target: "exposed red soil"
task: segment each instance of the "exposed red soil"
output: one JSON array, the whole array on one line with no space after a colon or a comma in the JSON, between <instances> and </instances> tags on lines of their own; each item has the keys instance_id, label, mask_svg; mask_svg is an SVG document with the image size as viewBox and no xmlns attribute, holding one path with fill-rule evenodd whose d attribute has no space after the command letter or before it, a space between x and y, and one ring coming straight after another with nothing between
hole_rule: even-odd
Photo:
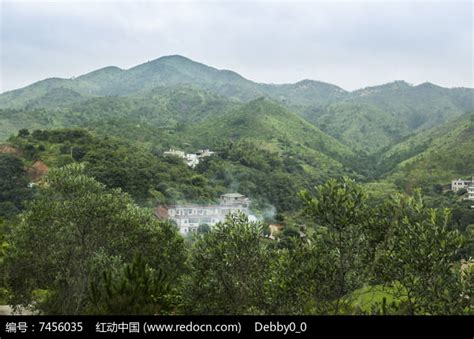
<instances>
[{"instance_id":1,"label":"exposed red soil","mask_svg":"<svg viewBox=\"0 0 474 339\"><path fill-rule=\"evenodd\" d=\"M39 160L35 162L34 162L32 166L27 168L26 170L28 178L32 181L35 182L42 178L48 172L49 168L43 161Z\"/></svg>"},{"instance_id":2,"label":"exposed red soil","mask_svg":"<svg viewBox=\"0 0 474 339\"><path fill-rule=\"evenodd\" d=\"M21 155L21 151L17 148L13 146L7 144L3 144L1 145L0 146L0 154L8 154Z\"/></svg>"}]
</instances>

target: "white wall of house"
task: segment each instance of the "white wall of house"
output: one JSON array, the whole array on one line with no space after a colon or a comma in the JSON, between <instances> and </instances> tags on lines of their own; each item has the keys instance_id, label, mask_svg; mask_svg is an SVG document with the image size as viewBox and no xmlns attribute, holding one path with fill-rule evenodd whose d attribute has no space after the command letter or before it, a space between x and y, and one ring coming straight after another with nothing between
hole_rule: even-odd
<instances>
[{"instance_id":1,"label":"white wall of house","mask_svg":"<svg viewBox=\"0 0 474 339\"><path fill-rule=\"evenodd\" d=\"M468 195L467 199L470 200L474 200L474 182L472 187L471 185L468 189Z\"/></svg>"},{"instance_id":2,"label":"white wall of house","mask_svg":"<svg viewBox=\"0 0 474 339\"><path fill-rule=\"evenodd\" d=\"M165 151L164 154L166 156L176 156L183 159L187 165L193 168L197 166L199 163L201 158L211 156L215 154L215 152L213 152L208 149L200 150L195 153L186 153L183 151L176 150L174 149L170 149L169 151Z\"/></svg>"},{"instance_id":3,"label":"white wall of house","mask_svg":"<svg viewBox=\"0 0 474 339\"><path fill-rule=\"evenodd\" d=\"M228 199L224 199L225 195L221 196L221 200L219 205L181 205L170 207L168 209L168 217L176 222L177 225L181 234L197 231L198 226L202 224L207 224L211 227L220 222L224 221L226 216L240 211L249 216L248 203L249 205L249 199L242 195L233 194ZM252 220L256 219L254 216Z\"/></svg>"},{"instance_id":4,"label":"white wall of house","mask_svg":"<svg viewBox=\"0 0 474 339\"><path fill-rule=\"evenodd\" d=\"M453 180L451 184L451 187L452 191L457 191L461 189L467 189L472 186L474 186L474 178L473 176L472 180L465 180L461 179Z\"/></svg>"},{"instance_id":5,"label":"white wall of house","mask_svg":"<svg viewBox=\"0 0 474 339\"><path fill-rule=\"evenodd\" d=\"M471 183L471 181L464 180L460 179L456 180L453 180L451 185L451 189L454 191L458 191L458 190L467 188Z\"/></svg>"}]
</instances>

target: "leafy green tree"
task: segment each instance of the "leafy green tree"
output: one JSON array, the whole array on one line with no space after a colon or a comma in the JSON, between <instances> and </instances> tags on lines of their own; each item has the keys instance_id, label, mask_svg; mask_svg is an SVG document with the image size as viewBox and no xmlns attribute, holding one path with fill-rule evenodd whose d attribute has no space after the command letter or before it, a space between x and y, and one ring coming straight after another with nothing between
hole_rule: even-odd
<instances>
[{"instance_id":1,"label":"leafy green tree","mask_svg":"<svg viewBox=\"0 0 474 339\"><path fill-rule=\"evenodd\" d=\"M34 298L35 290L46 290L45 298L33 306L36 310L48 314L84 314L89 303L90 284L100 277L102 272L109 266L119 267L140 253L151 268L165 270L170 280L179 279L185 259L183 239L178 235L175 227L168 222L159 223L150 211L138 208L129 196L118 189L111 190L83 173L83 166L79 164L72 164L59 169L52 169L44 181L38 197L31 202L20 223L11 233L10 245L5 262L8 286L12 293L11 304L16 305L30 306Z\"/></svg>"},{"instance_id":2,"label":"leafy green tree","mask_svg":"<svg viewBox=\"0 0 474 339\"><path fill-rule=\"evenodd\" d=\"M267 277L263 286L265 294L265 313L270 314L296 315L307 314L326 314L332 307L333 300L332 295L335 288L330 284L336 280L337 274L336 268L332 263L334 259L333 252L330 252L325 243L317 242L315 238L303 241L294 237L286 240L294 244L272 252L272 258L269 262Z\"/></svg>"},{"instance_id":3,"label":"leafy green tree","mask_svg":"<svg viewBox=\"0 0 474 339\"><path fill-rule=\"evenodd\" d=\"M352 301L350 293L363 285L370 273L369 265L372 261L380 231L373 219L373 214L367 203L367 197L362 187L348 178L338 181L333 179L315 188L315 196L304 190L301 194L306 206L306 213L313 218L315 224L323 227L317 237L318 245L326 249L325 262L320 264L322 268L328 270L326 284L333 287L326 296L320 294L320 299L333 301L325 312L338 314L342 312L346 312Z\"/></svg>"},{"instance_id":4,"label":"leafy green tree","mask_svg":"<svg viewBox=\"0 0 474 339\"><path fill-rule=\"evenodd\" d=\"M37 160L38 158L38 151L33 143L27 143L24 147L24 151L25 157L29 160Z\"/></svg>"},{"instance_id":5,"label":"leafy green tree","mask_svg":"<svg viewBox=\"0 0 474 339\"><path fill-rule=\"evenodd\" d=\"M202 224L198 226L197 232L198 234L202 234L209 233L211 231L211 227L207 224Z\"/></svg>"},{"instance_id":6,"label":"leafy green tree","mask_svg":"<svg viewBox=\"0 0 474 339\"><path fill-rule=\"evenodd\" d=\"M297 242L296 240L300 238L300 231L297 227L288 225L286 226L285 226L283 230L278 236L278 245L276 245L280 248L288 248L290 249L294 247Z\"/></svg>"},{"instance_id":7,"label":"leafy green tree","mask_svg":"<svg viewBox=\"0 0 474 339\"><path fill-rule=\"evenodd\" d=\"M103 272L101 280L91 282L91 291L90 296L91 302L87 312L91 314L110 314L131 315L169 314L173 309L173 300L172 289L165 272L160 269L152 269L138 254L131 264L126 263L119 271L109 269Z\"/></svg>"},{"instance_id":8,"label":"leafy green tree","mask_svg":"<svg viewBox=\"0 0 474 339\"><path fill-rule=\"evenodd\" d=\"M30 135L30 131L27 129L20 129L18 132L18 136L22 138L28 137Z\"/></svg>"},{"instance_id":9,"label":"leafy green tree","mask_svg":"<svg viewBox=\"0 0 474 339\"><path fill-rule=\"evenodd\" d=\"M32 190L27 187L29 181L27 177L23 162L17 156L10 154L0 154L0 217L10 217L16 214L23 209L23 203L32 197Z\"/></svg>"},{"instance_id":10,"label":"leafy green tree","mask_svg":"<svg viewBox=\"0 0 474 339\"><path fill-rule=\"evenodd\" d=\"M185 282L184 299L184 307L185 313L196 314L252 314L261 313L264 302L264 295L262 287L264 282L267 268L268 252L266 246L260 239L262 228L262 224L249 222L244 214L233 214L228 216L225 222L215 225L209 233L200 235L192 248L189 267L190 273Z\"/></svg>"},{"instance_id":11,"label":"leafy green tree","mask_svg":"<svg viewBox=\"0 0 474 339\"><path fill-rule=\"evenodd\" d=\"M459 270L455 268L456 255L463 245L463 239L457 230L451 231L448 227L450 216L450 209L430 209L425 206L421 193L418 189L412 197L396 196L392 202L385 207L383 214L390 219L390 228L386 239L379 249L376 262L376 270L399 300L403 301L401 312L411 314L460 314L465 313L467 305L466 300L460 297L464 289Z\"/></svg>"},{"instance_id":12,"label":"leafy green tree","mask_svg":"<svg viewBox=\"0 0 474 339\"><path fill-rule=\"evenodd\" d=\"M8 244L6 238L6 227L5 222L4 220L0 218L0 272L2 272L3 266L4 257L5 257L8 246ZM4 278L4 274L2 274L2 279L0 279L0 288L2 287L4 283L3 278Z\"/></svg>"},{"instance_id":13,"label":"leafy green tree","mask_svg":"<svg viewBox=\"0 0 474 339\"><path fill-rule=\"evenodd\" d=\"M474 302L473 298L474 294L474 266L470 266L465 269L461 268L461 277L462 291L461 298L465 307L463 314L474 315Z\"/></svg>"},{"instance_id":14,"label":"leafy green tree","mask_svg":"<svg viewBox=\"0 0 474 339\"><path fill-rule=\"evenodd\" d=\"M39 140L44 141L48 140L49 136L49 134L47 130L34 130L32 134L32 137L35 139Z\"/></svg>"}]
</instances>

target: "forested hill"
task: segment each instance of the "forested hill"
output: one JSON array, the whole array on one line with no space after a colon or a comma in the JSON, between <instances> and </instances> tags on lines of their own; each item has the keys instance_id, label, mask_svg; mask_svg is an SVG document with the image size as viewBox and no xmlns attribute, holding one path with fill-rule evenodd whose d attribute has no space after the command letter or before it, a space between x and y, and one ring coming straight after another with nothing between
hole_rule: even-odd
<instances>
[{"instance_id":1,"label":"forested hill","mask_svg":"<svg viewBox=\"0 0 474 339\"><path fill-rule=\"evenodd\" d=\"M441 185L448 186L453 179L471 177L474 173L474 113L469 113L451 122L436 128L416 134L393 146L382 155L381 162L381 171L391 171L386 179L395 182L402 190L411 190L415 187L424 187L428 190Z\"/></svg>"},{"instance_id":2,"label":"forested hill","mask_svg":"<svg viewBox=\"0 0 474 339\"><path fill-rule=\"evenodd\" d=\"M426 83L414 86L402 81L395 82L379 86L370 87L349 93L344 99L320 106L309 106L300 110L303 116L327 133L335 137L353 149L371 154L376 153L385 147L392 145L409 135L415 133L441 125L466 113L474 110L474 90L465 88L455 88L449 89Z\"/></svg>"},{"instance_id":3,"label":"forested hill","mask_svg":"<svg viewBox=\"0 0 474 339\"><path fill-rule=\"evenodd\" d=\"M203 146L219 144L219 140L230 140L234 141L242 139L254 142L263 149L283 154L302 166L308 171L321 178L348 173L348 167L344 168L343 163L354 156L353 152L333 138L327 135L297 115L290 112L280 105L268 99L260 98L250 102L233 111L229 114L219 118L201 122L187 131L191 144Z\"/></svg>"},{"instance_id":4,"label":"forested hill","mask_svg":"<svg viewBox=\"0 0 474 339\"><path fill-rule=\"evenodd\" d=\"M306 80L294 84L272 85L255 83L231 71L218 70L179 56L168 56L125 70L110 66L73 79L46 79L22 89L0 94L0 292L0 302L44 314L271 315L275 314L350 315L421 315L474 314L474 262L474 210L465 190L451 191L449 181L474 175L474 90L461 88L449 89L427 83L415 86L400 81L350 92L328 83ZM229 213L224 221L212 225L201 219L196 229L181 236L173 220L160 220L153 212L173 204L211 204L228 192L238 192L250 198L250 211L258 219L256 223L243 213ZM171 148L188 153L207 153L194 168L189 166L184 158L163 153Z\"/></svg>"},{"instance_id":5,"label":"forested hill","mask_svg":"<svg viewBox=\"0 0 474 339\"><path fill-rule=\"evenodd\" d=\"M5 140L25 127L30 130L78 127L93 131L100 135L121 138L146 149L164 150L173 147L189 150L199 147L217 147L223 143L248 139L259 148L291 159L311 177L320 179L348 175L363 180L384 177L408 158L392 154L398 147L409 148L402 153L413 155L430 146L430 131L442 130L464 115L474 111L474 90L466 88L445 88L429 83L414 85L399 81L349 92L335 85L307 79L293 84L265 84L253 82L232 71L217 69L176 55L162 57L125 70L117 67L107 67L70 79L50 78L20 89L0 94L0 139ZM460 172L452 169L454 162L449 162L444 176L438 177L445 182L449 176ZM423 141L406 144L404 140L419 140Z\"/></svg>"},{"instance_id":6,"label":"forested hill","mask_svg":"<svg viewBox=\"0 0 474 339\"><path fill-rule=\"evenodd\" d=\"M268 96L298 112L310 121L316 122L319 117L328 111L328 105L344 102L343 107L329 108L329 112L347 115L356 110L358 115L376 116L379 111L396 119L408 130L418 130L440 124L453 117L460 116L465 112L473 109L473 90L465 88L444 88L428 83L414 86L402 81L397 81L379 86L369 87L351 92L346 91L340 87L319 81L305 80L292 84L279 85L256 83L246 79L235 72L216 69L180 56L165 56L125 70L114 67L106 67L72 79L52 78L40 81L24 88L0 94L0 108L15 108L28 109L45 107L50 108L64 107L96 97L138 96L156 88L166 88L185 85L200 88L230 99L245 102L264 96ZM406 131L401 128L395 127L402 134ZM344 110L348 106L349 113ZM329 125L328 131L333 132Z\"/></svg>"},{"instance_id":7,"label":"forested hill","mask_svg":"<svg viewBox=\"0 0 474 339\"><path fill-rule=\"evenodd\" d=\"M72 79L66 79L52 78L40 81L24 88L5 93L0 96L0 107L7 108L18 108L36 104L42 101L44 105L58 97L66 97L68 102L73 102L97 96L125 96L147 91L157 87L170 87L178 85L194 85L211 91L224 96L245 101L251 100L263 95L269 95L279 99L311 104L328 101L328 97L335 99L340 98L347 92L336 86L316 81L302 81L295 84L279 85L271 85L256 83L246 79L235 72L224 70L219 70L191 60L181 56L176 55L163 57L150 61L127 70L123 70L116 67L106 67Z\"/></svg>"},{"instance_id":8,"label":"forested hill","mask_svg":"<svg viewBox=\"0 0 474 339\"><path fill-rule=\"evenodd\" d=\"M0 186L2 190L0 205L0 216L13 216L24 207L24 203L31 197L31 190L26 189L27 182L39 182L49 169L57 168L74 163L84 163L85 173L111 188L119 188L131 195L134 200L142 206L153 207L159 204L172 204L180 202L212 203L222 194L231 191L238 191L252 198L254 212L274 219L276 211L283 212L294 211L299 208L301 202L297 195L300 190L329 179L329 172L308 171L303 161L298 161L285 154L263 149L260 144L250 141L222 142L213 149L217 154L204 160L194 169L190 168L179 158L164 156L162 150L148 148L117 138L96 135L83 129L70 129L38 130L31 131L24 129L15 137L0 145ZM339 176L344 175L339 164ZM12 177L18 178L18 182L11 182ZM43 171L38 171L40 165Z\"/></svg>"}]
</instances>

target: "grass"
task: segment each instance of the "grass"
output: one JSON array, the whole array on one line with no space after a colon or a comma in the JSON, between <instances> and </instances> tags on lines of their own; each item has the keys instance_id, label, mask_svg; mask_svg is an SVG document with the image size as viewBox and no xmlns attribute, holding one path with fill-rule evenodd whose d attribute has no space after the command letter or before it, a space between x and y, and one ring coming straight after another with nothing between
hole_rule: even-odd
<instances>
[{"instance_id":1,"label":"grass","mask_svg":"<svg viewBox=\"0 0 474 339\"><path fill-rule=\"evenodd\" d=\"M385 298L386 305L390 305L393 304L398 305L404 299L397 297L399 293L397 287L378 285L374 286L365 286L355 291L351 294L352 302L352 307L361 311L361 313L370 313L374 307L380 308Z\"/></svg>"}]
</instances>

